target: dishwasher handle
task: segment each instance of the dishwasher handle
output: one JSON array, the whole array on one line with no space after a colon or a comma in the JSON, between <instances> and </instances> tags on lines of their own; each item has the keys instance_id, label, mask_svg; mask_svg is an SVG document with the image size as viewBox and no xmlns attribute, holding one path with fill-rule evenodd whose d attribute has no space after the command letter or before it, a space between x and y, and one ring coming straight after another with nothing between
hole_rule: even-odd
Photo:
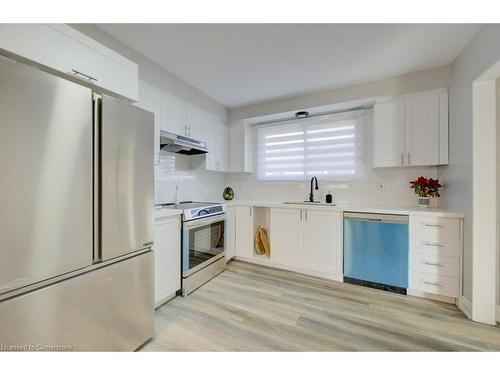
<instances>
[{"instance_id":1,"label":"dishwasher handle","mask_svg":"<svg viewBox=\"0 0 500 375\"><path fill-rule=\"evenodd\" d=\"M357 212L344 212L344 219L362 221L366 221L386 223L404 224L408 224L409 220L408 216L406 215L381 214L376 214Z\"/></svg>"}]
</instances>

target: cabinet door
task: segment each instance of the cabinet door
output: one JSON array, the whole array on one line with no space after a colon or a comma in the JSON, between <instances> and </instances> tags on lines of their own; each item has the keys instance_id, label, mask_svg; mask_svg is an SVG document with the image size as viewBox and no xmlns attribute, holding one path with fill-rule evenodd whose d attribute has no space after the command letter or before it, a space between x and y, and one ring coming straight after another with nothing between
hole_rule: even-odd
<instances>
[{"instance_id":1,"label":"cabinet door","mask_svg":"<svg viewBox=\"0 0 500 375\"><path fill-rule=\"evenodd\" d=\"M304 268L327 274L331 278L338 280L342 280L342 253L343 251L342 214L337 212L306 210L304 217Z\"/></svg>"},{"instance_id":2,"label":"cabinet door","mask_svg":"<svg viewBox=\"0 0 500 375\"><path fill-rule=\"evenodd\" d=\"M155 303L156 307L181 288L181 226L179 217L169 217L167 218L161 218L156 220L154 226L154 243L153 247L155 259Z\"/></svg>"},{"instance_id":3,"label":"cabinet door","mask_svg":"<svg viewBox=\"0 0 500 375\"><path fill-rule=\"evenodd\" d=\"M249 258L253 257L253 211L253 207L243 206L237 206L235 209L235 244L236 256L239 256Z\"/></svg>"},{"instance_id":4,"label":"cabinet door","mask_svg":"<svg viewBox=\"0 0 500 375\"><path fill-rule=\"evenodd\" d=\"M401 99L396 101L375 104L374 109L374 118L372 131L373 163L373 167L394 167L403 165L404 145L404 120L405 122L404 103Z\"/></svg>"},{"instance_id":5,"label":"cabinet door","mask_svg":"<svg viewBox=\"0 0 500 375\"><path fill-rule=\"evenodd\" d=\"M205 139L208 150L209 150L207 154L205 154L205 164L206 170L210 170L215 171L217 170L217 146L216 142L217 136L216 132L217 130L217 124L214 120L207 118L206 120L207 130Z\"/></svg>"},{"instance_id":6,"label":"cabinet door","mask_svg":"<svg viewBox=\"0 0 500 375\"><path fill-rule=\"evenodd\" d=\"M5 24L0 26L0 48L65 74L70 79L86 85L94 85L135 101L138 97L138 66L134 63L69 26L65 24Z\"/></svg>"},{"instance_id":7,"label":"cabinet door","mask_svg":"<svg viewBox=\"0 0 500 375\"><path fill-rule=\"evenodd\" d=\"M249 126L243 123L243 121L240 121L228 127L228 170L232 172L241 172L252 173L252 131Z\"/></svg>"},{"instance_id":8,"label":"cabinet door","mask_svg":"<svg viewBox=\"0 0 500 375\"><path fill-rule=\"evenodd\" d=\"M174 96L164 92L162 93L161 108L161 130L170 132L181 135L187 136L187 126L186 111L187 107L186 103L179 99Z\"/></svg>"},{"instance_id":9,"label":"cabinet door","mask_svg":"<svg viewBox=\"0 0 500 375\"><path fill-rule=\"evenodd\" d=\"M135 104L139 107L154 113L154 163L159 165L160 130L161 114L161 91L158 89L146 83L147 82L139 81L139 101Z\"/></svg>"},{"instance_id":10,"label":"cabinet door","mask_svg":"<svg viewBox=\"0 0 500 375\"><path fill-rule=\"evenodd\" d=\"M202 111L193 106L189 105L187 107L187 118L186 122L187 126L188 137L198 140L205 141L206 136L205 125L206 117Z\"/></svg>"},{"instance_id":11,"label":"cabinet door","mask_svg":"<svg viewBox=\"0 0 500 375\"><path fill-rule=\"evenodd\" d=\"M410 166L416 166L439 165L439 95L426 95L407 99L405 107L405 144L406 158L405 163Z\"/></svg>"},{"instance_id":12,"label":"cabinet door","mask_svg":"<svg viewBox=\"0 0 500 375\"><path fill-rule=\"evenodd\" d=\"M231 206L227 208L226 217L227 217L226 228L225 238L226 244L226 262L233 258L236 254L236 228L235 224L236 212L236 207Z\"/></svg>"},{"instance_id":13,"label":"cabinet door","mask_svg":"<svg viewBox=\"0 0 500 375\"><path fill-rule=\"evenodd\" d=\"M303 262L302 254L303 242L303 229L302 225L303 213L301 209L291 209L271 208L270 232L271 248L271 261L274 263L301 267Z\"/></svg>"},{"instance_id":14,"label":"cabinet door","mask_svg":"<svg viewBox=\"0 0 500 375\"><path fill-rule=\"evenodd\" d=\"M228 131L227 127L223 124L219 124L218 127L216 143L217 153L217 170L222 171L228 171Z\"/></svg>"}]
</instances>

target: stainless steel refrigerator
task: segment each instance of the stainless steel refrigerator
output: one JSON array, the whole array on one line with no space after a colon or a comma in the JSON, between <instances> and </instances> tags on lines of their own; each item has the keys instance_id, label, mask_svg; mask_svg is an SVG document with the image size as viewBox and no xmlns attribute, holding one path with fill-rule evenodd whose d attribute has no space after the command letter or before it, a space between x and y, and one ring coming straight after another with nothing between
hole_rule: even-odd
<instances>
[{"instance_id":1,"label":"stainless steel refrigerator","mask_svg":"<svg viewBox=\"0 0 500 375\"><path fill-rule=\"evenodd\" d=\"M125 102L95 92L91 89L0 55L0 347L9 350L134 350L154 335L154 292L152 244L153 168L153 145L154 133L153 114Z\"/></svg>"}]
</instances>

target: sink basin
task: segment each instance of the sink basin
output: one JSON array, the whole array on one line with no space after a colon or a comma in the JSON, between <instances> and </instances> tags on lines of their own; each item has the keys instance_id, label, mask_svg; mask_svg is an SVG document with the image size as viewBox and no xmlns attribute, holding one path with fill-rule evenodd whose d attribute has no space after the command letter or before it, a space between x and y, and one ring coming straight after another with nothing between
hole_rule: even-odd
<instances>
[{"instance_id":1,"label":"sink basin","mask_svg":"<svg viewBox=\"0 0 500 375\"><path fill-rule=\"evenodd\" d=\"M336 206L336 204L330 203L313 202L307 201L290 201L288 202L283 202L283 204L298 205L305 205L322 206Z\"/></svg>"}]
</instances>

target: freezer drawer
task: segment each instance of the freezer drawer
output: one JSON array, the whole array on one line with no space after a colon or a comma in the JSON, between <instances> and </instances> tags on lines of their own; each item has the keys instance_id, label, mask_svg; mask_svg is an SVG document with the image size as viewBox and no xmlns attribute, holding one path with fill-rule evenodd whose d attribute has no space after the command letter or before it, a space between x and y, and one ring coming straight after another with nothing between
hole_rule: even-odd
<instances>
[{"instance_id":1,"label":"freezer drawer","mask_svg":"<svg viewBox=\"0 0 500 375\"><path fill-rule=\"evenodd\" d=\"M96 351L133 351L154 335L154 301L153 258L152 251L124 260L15 298L0 303L0 346L19 346L23 349L28 349L26 345L50 347L55 350Z\"/></svg>"},{"instance_id":2,"label":"freezer drawer","mask_svg":"<svg viewBox=\"0 0 500 375\"><path fill-rule=\"evenodd\" d=\"M101 256L104 261L151 245L153 241L153 225L152 210L154 203L154 180L153 161L154 115L150 112L104 95L101 107L102 112L101 131L102 140L100 149L101 165Z\"/></svg>"},{"instance_id":3,"label":"freezer drawer","mask_svg":"<svg viewBox=\"0 0 500 375\"><path fill-rule=\"evenodd\" d=\"M92 98L90 89L0 56L0 174L1 178L0 191L1 202L0 217L0 294L91 265L92 261L92 130Z\"/></svg>"}]
</instances>

